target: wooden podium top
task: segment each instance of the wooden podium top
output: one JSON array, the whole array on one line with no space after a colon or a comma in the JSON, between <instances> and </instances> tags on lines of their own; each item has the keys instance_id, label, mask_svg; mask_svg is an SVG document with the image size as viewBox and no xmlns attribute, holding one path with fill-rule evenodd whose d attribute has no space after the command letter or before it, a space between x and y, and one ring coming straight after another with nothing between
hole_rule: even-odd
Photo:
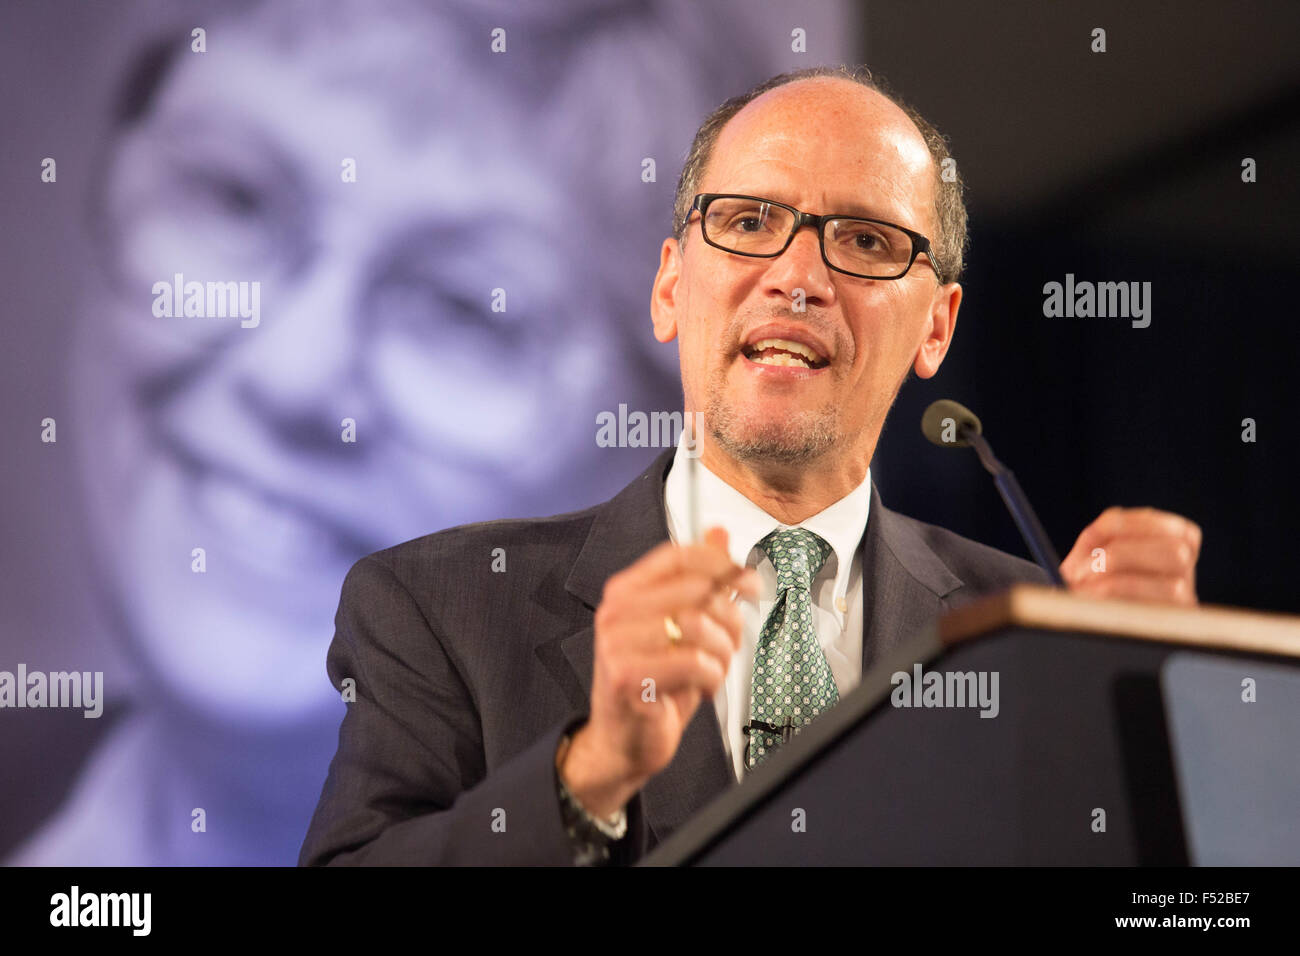
<instances>
[{"instance_id":1,"label":"wooden podium top","mask_svg":"<svg viewBox=\"0 0 1300 956\"><path fill-rule=\"evenodd\" d=\"M952 645L990 631L1010 626L1094 634L1200 646L1208 648L1300 658L1300 616L1251 611L1215 605L1183 606L1081 596L1063 590L1035 585L1021 584L999 593L980 599L943 616L938 623L939 640L945 645Z\"/></svg>"}]
</instances>

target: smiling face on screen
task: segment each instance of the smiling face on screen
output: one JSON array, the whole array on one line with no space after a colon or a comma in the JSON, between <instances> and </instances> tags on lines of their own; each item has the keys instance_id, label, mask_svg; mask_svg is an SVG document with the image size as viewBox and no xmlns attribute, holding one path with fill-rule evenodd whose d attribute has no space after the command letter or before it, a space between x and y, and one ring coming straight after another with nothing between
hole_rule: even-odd
<instances>
[{"instance_id":1,"label":"smiling face on screen","mask_svg":"<svg viewBox=\"0 0 1300 956\"><path fill-rule=\"evenodd\" d=\"M530 119L489 85L431 76L425 67L436 18L419 26L371 16L355 32L298 39L249 23L230 24L205 56L181 55L144 115L120 133L101 194L110 282L83 321L75 378L92 441L83 466L95 535L133 647L152 675L186 705L255 726L298 721L338 701L320 669L344 574L360 555L463 521L534 513L593 441L588 407L613 348L599 304L566 285L574 263L587 253L554 173L528 148ZM238 318L159 317L151 312L151 287L180 273L187 282L259 282L261 321L245 329ZM356 182L344 181L342 159L356 160ZM195 548L204 548L205 571L193 571ZM355 442L344 441L345 418L355 422ZM504 310L494 310L494 289L504 290ZM434 95L448 81L457 95Z\"/></svg>"}]
</instances>

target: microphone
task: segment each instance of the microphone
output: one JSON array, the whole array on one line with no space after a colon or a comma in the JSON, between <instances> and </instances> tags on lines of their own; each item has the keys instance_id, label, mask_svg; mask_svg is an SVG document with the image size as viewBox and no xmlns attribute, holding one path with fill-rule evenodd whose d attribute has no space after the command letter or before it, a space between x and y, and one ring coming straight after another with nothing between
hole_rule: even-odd
<instances>
[{"instance_id":1,"label":"microphone","mask_svg":"<svg viewBox=\"0 0 1300 956\"><path fill-rule=\"evenodd\" d=\"M1023 537L1036 563L1044 569L1057 587L1066 587L1058 569L1061 561L1013 473L994 456L987 442L982 436L982 424L976 415L964 406L952 400L942 399L932 403L923 414L921 425L924 435L933 443L945 448L974 446L983 466L994 478L994 482Z\"/></svg>"}]
</instances>

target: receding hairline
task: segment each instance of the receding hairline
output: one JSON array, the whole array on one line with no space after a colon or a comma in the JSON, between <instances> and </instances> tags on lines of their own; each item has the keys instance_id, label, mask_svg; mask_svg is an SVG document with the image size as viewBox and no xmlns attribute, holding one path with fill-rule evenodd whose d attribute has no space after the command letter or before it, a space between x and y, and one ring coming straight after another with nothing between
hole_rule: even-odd
<instances>
[{"instance_id":1,"label":"receding hairline","mask_svg":"<svg viewBox=\"0 0 1300 956\"><path fill-rule=\"evenodd\" d=\"M907 126L916 133L919 141L924 145L924 138L915 123L900 106L881 91L844 76L822 75L798 78L766 90L747 103L728 119L719 132L719 139L723 131L736 119L762 104L783 98L789 98L805 87L837 87L857 93L878 104L905 121Z\"/></svg>"},{"instance_id":2,"label":"receding hairline","mask_svg":"<svg viewBox=\"0 0 1300 956\"><path fill-rule=\"evenodd\" d=\"M727 99L707 115L698 127L687 152L674 194L671 235L680 241L685 238L692 194L698 194L701 181L709 168L721 133L742 110L770 92L814 79L841 79L872 91L903 112L920 134L930 156L930 211L934 226L931 242L930 257L941 282L957 282L964 268L965 253L969 245L968 216L963 195L965 186L945 136L918 110L903 99L887 80L863 66L841 67L813 67L775 75L743 92ZM900 126L898 149L905 150L906 128ZM918 211L924 217L924 203Z\"/></svg>"},{"instance_id":3,"label":"receding hairline","mask_svg":"<svg viewBox=\"0 0 1300 956\"><path fill-rule=\"evenodd\" d=\"M917 172L930 186L930 194L925 211L928 218L937 225L937 214L935 189L932 180L937 172L934 157L923 132L909 114L886 94L847 77L837 76L810 76L791 81L766 91L744 105L719 128L707 156L707 160L699 174L699 183L703 184L712 169L719 150L738 119L747 115L751 118L764 106L770 107L774 101L791 98L798 93L798 88L805 85L835 86L851 88L865 95L868 100L874 103L879 112L892 118L894 129L905 130L914 148L912 153L923 162Z\"/></svg>"}]
</instances>

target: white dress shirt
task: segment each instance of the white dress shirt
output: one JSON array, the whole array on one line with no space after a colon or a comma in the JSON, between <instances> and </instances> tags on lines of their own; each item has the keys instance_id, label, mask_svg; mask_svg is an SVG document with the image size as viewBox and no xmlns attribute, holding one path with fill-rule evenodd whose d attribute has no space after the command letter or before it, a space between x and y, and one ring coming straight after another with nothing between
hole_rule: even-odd
<instances>
[{"instance_id":1,"label":"white dress shirt","mask_svg":"<svg viewBox=\"0 0 1300 956\"><path fill-rule=\"evenodd\" d=\"M714 700L723 735L723 744L737 779L742 779L746 738L742 731L750 716L752 672L760 629L776 602L776 569L757 544L773 530L788 528L704 466L702 459L697 462L699 532L719 525L728 531L730 556L736 564L758 569L761 593L757 607L747 600L742 601L743 628L741 645L732 658L725 681ZM851 493L798 525L821 536L833 549L811 586L816 632L841 698L860 682L863 623L862 569L859 546L867 523L871 485L869 469L862 483ZM689 466L684 441L680 441L663 490L670 538L676 543L689 536Z\"/></svg>"}]
</instances>

